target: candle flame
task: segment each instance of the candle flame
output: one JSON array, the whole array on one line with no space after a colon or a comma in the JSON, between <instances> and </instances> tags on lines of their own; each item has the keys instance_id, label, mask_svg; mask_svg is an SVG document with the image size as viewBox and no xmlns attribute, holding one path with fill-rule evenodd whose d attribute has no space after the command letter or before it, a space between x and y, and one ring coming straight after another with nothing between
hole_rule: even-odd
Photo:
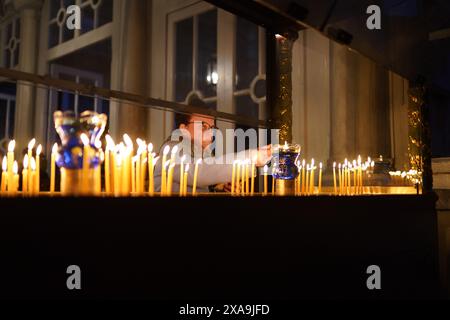
<instances>
[{"instance_id":1,"label":"candle flame","mask_svg":"<svg viewBox=\"0 0 450 320\"><path fill-rule=\"evenodd\" d=\"M89 140L88 136L84 133L83 132L80 136L80 138L84 146L90 145L89 144Z\"/></svg>"},{"instance_id":2,"label":"candle flame","mask_svg":"<svg viewBox=\"0 0 450 320\"><path fill-rule=\"evenodd\" d=\"M358 165L361 165L361 157L362 156L358 155Z\"/></svg>"},{"instance_id":3,"label":"candle flame","mask_svg":"<svg viewBox=\"0 0 450 320\"><path fill-rule=\"evenodd\" d=\"M374 165L374 161L371 162L371 166L373 169Z\"/></svg>"},{"instance_id":4,"label":"candle flame","mask_svg":"<svg viewBox=\"0 0 450 320\"><path fill-rule=\"evenodd\" d=\"M151 143L149 143L147 148L148 152L148 153L152 153L153 149L153 144Z\"/></svg>"},{"instance_id":5,"label":"candle flame","mask_svg":"<svg viewBox=\"0 0 450 320\"><path fill-rule=\"evenodd\" d=\"M288 149L288 145L286 140L284 146L284 150L287 150Z\"/></svg>"},{"instance_id":6,"label":"candle flame","mask_svg":"<svg viewBox=\"0 0 450 320\"><path fill-rule=\"evenodd\" d=\"M156 165L157 161L158 163L159 157L155 157L157 158L153 158L153 163L152 164L153 166Z\"/></svg>"},{"instance_id":7,"label":"candle flame","mask_svg":"<svg viewBox=\"0 0 450 320\"><path fill-rule=\"evenodd\" d=\"M307 171L311 170L310 169L310 165L308 163L306 169L307 167Z\"/></svg>"},{"instance_id":8,"label":"candle flame","mask_svg":"<svg viewBox=\"0 0 450 320\"><path fill-rule=\"evenodd\" d=\"M23 168L26 170L28 167L28 163L29 161L28 156L26 153L23 160Z\"/></svg>"},{"instance_id":9,"label":"candle flame","mask_svg":"<svg viewBox=\"0 0 450 320\"><path fill-rule=\"evenodd\" d=\"M185 163L184 162L186 158L186 155L183 155L181 158L181 163Z\"/></svg>"},{"instance_id":10,"label":"candle flame","mask_svg":"<svg viewBox=\"0 0 450 320\"><path fill-rule=\"evenodd\" d=\"M13 173L16 174L18 173L18 165L17 161L14 161L13 166Z\"/></svg>"},{"instance_id":11,"label":"candle flame","mask_svg":"<svg viewBox=\"0 0 450 320\"><path fill-rule=\"evenodd\" d=\"M338 168L341 169L341 163L339 163Z\"/></svg>"},{"instance_id":12,"label":"candle flame","mask_svg":"<svg viewBox=\"0 0 450 320\"><path fill-rule=\"evenodd\" d=\"M305 159L303 159L302 162L302 167L305 167Z\"/></svg>"},{"instance_id":13,"label":"candle flame","mask_svg":"<svg viewBox=\"0 0 450 320\"><path fill-rule=\"evenodd\" d=\"M37 170L36 169L36 163L34 158L32 157L31 156L30 162L30 166L33 171Z\"/></svg>"},{"instance_id":14,"label":"candle flame","mask_svg":"<svg viewBox=\"0 0 450 320\"><path fill-rule=\"evenodd\" d=\"M353 160L352 165L353 163L353 167L356 167L356 160Z\"/></svg>"},{"instance_id":15,"label":"candle flame","mask_svg":"<svg viewBox=\"0 0 450 320\"><path fill-rule=\"evenodd\" d=\"M41 154L42 150L42 146L43 145L39 144L36 150L36 155L39 156Z\"/></svg>"},{"instance_id":16,"label":"candle flame","mask_svg":"<svg viewBox=\"0 0 450 320\"><path fill-rule=\"evenodd\" d=\"M53 147L52 148L52 153L55 154L57 153L57 149L58 147L57 143L54 143Z\"/></svg>"},{"instance_id":17,"label":"candle flame","mask_svg":"<svg viewBox=\"0 0 450 320\"><path fill-rule=\"evenodd\" d=\"M348 162L347 158L345 158L344 163L345 167L348 163Z\"/></svg>"},{"instance_id":18,"label":"candle flame","mask_svg":"<svg viewBox=\"0 0 450 320\"><path fill-rule=\"evenodd\" d=\"M3 171L7 171L7 157L5 157L7 156L3 157L2 165L2 169Z\"/></svg>"},{"instance_id":19,"label":"candle flame","mask_svg":"<svg viewBox=\"0 0 450 320\"><path fill-rule=\"evenodd\" d=\"M312 158L311 161L311 167L315 166L314 165L314 158Z\"/></svg>"},{"instance_id":20,"label":"candle flame","mask_svg":"<svg viewBox=\"0 0 450 320\"><path fill-rule=\"evenodd\" d=\"M8 152L13 152L15 147L15 143L16 144L15 140L11 140L8 145Z\"/></svg>"},{"instance_id":21,"label":"candle flame","mask_svg":"<svg viewBox=\"0 0 450 320\"><path fill-rule=\"evenodd\" d=\"M107 149L112 151L113 150L114 150L115 145L114 141L110 135L108 133L105 137L107 143L106 147Z\"/></svg>"},{"instance_id":22,"label":"candle flame","mask_svg":"<svg viewBox=\"0 0 450 320\"><path fill-rule=\"evenodd\" d=\"M319 163L319 168L322 169L322 162Z\"/></svg>"},{"instance_id":23,"label":"candle flame","mask_svg":"<svg viewBox=\"0 0 450 320\"><path fill-rule=\"evenodd\" d=\"M100 140L96 140L94 145L95 145L96 148L100 149L102 146L102 142Z\"/></svg>"},{"instance_id":24,"label":"candle flame","mask_svg":"<svg viewBox=\"0 0 450 320\"><path fill-rule=\"evenodd\" d=\"M36 142L36 140L34 137L28 144L28 149L33 149Z\"/></svg>"},{"instance_id":25,"label":"candle flame","mask_svg":"<svg viewBox=\"0 0 450 320\"><path fill-rule=\"evenodd\" d=\"M173 147L171 152L172 154L176 154L176 153L178 150L178 146L177 145Z\"/></svg>"},{"instance_id":26,"label":"candle flame","mask_svg":"<svg viewBox=\"0 0 450 320\"><path fill-rule=\"evenodd\" d=\"M167 155L168 154L170 150L170 146L168 145L167 144L163 151L163 155Z\"/></svg>"},{"instance_id":27,"label":"candle flame","mask_svg":"<svg viewBox=\"0 0 450 320\"><path fill-rule=\"evenodd\" d=\"M268 171L268 166L266 165L265 164L263 169L264 175L266 175Z\"/></svg>"},{"instance_id":28,"label":"candle flame","mask_svg":"<svg viewBox=\"0 0 450 320\"><path fill-rule=\"evenodd\" d=\"M129 135L125 133L123 136L123 138L124 142L127 147L128 148L132 149L133 147L133 142L129 136Z\"/></svg>"},{"instance_id":29,"label":"candle flame","mask_svg":"<svg viewBox=\"0 0 450 320\"><path fill-rule=\"evenodd\" d=\"M202 163L202 159L200 157L198 160L197 158L196 165L198 165Z\"/></svg>"},{"instance_id":30,"label":"candle flame","mask_svg":"<svg viewBox=\"0 0 450 320\"><path fill-rule=\"evenodd\" d=\"M333 168L336 168L336 162L333 162Z\"/></svg>"},{"instance_id":31,"label":"candle flame","mask_svg":"<svg viewBox=\"0 0 450 320\"><path fill-rule=\"evenodd\" d=\"M186 164L185 168L185 172L188 172L189 170L189 164L190 163Z\"/></svg>"}]
</instances>

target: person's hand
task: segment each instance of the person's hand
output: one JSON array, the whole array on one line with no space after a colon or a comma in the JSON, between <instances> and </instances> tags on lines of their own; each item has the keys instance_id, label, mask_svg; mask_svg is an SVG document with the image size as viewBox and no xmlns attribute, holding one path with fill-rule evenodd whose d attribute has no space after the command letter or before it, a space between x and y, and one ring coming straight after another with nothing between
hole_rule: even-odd
<instances>
[{"instance_id":1,"label":"person's hand","mask_svg":"<svg viewBox=\"0 0 450 320\"><path fill-rule=\"evenodd\" d=\"M231 189L231 183L228 183L224 184L224 190L225 192L229 192L233 191ZM236 193L240 193L241 191L240 184L238 181L235 185L235 191Z\"/></svg>"},{"instance_id":2,"label":"person's hand","mask_svg":"<svg viewBox=\"0 0 450 320\"><path fill-rule=\"evenodd\" d=\"M257 167L261 167L268 163L271 160L272 156L271 144L266 146L261 147L257 149L256 165Z\"/></svg>"}]
</instances>

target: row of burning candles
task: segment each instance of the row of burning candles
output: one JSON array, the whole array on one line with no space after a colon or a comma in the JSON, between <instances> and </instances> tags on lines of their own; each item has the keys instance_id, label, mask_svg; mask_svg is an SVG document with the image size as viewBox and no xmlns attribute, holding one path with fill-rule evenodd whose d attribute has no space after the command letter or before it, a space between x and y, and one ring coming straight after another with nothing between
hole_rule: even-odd
<instances>
[{"instance_id":1,"label":"row of burning candles","mask_svg":"<svg viewBox=\"0 0 450 320\"><path fill-rule=\"evenodd\" d=\"M107 195L124 196L132 194L143 195L146 191L151 196L155 194L154 175L155 166L160 159L153 151L153 145L140 139L136 140L138 147L135 154L132 138L125 134L123 142L115 144L111 137L107 135L105 152L101 151L100 157L104 165L104 190ZM374 166L374 162L369 158L363 163L359 155L357 160L350 161L346 160L342 163L333 163L334 195L360 194L364 192L363 183L363 172ZM22 194L35 195L39 193L40 179L39 157L42 151L42 146L38 144L33 158L33 150L37 142L33 138L28 145L28 151L23 160L22 181ZM256 170L255 162L248 159L243 161L236 160L233 164L231 183L231 195L254 195ZM297 162L298 176L295 180L295 195L309 195L322 192L322 173L323 165L319 162L319 173L317 189L315 183L315 173L317 168L313 158L309 164L304 160ZM18 193L19 186L19 179L18 164L14 157L15 140L9 142L7 155L2 162L2 168L1 191L10 194ZM166 146L163 150L161 172L161 196L172 196L174 169L176 165L175 160L178 148ZM184 155L180 163L180 180L179 196L187 196L187 183L190 164L185 162ZM50 171L50 193L55 193L55 184L57 145L55 142L52 149ZM89 156L83 157L82 178L83 182L81 194L88 193L89 183ZM102 189L100 166L96 166L94 177L95 194L100 194ZM201 158L195 162L192 194L196 195L198 172ZM90 146L88 137L82 133L81 139L84 145L83 155L90 155ZM264 183L263 194L268 195L268 165L263 168ZM275 189L275 179L272 179L272 194ZM144 191L148 175L148 189Z\"/></svg>"},{"instance_id":2,"label":"row of burning candles","mask_svg":"<svg viewBox=\"0 0 450 320\"><path fill-rule=\"evenodd\" d=\"M346 158L343 163L333 163L333 193L337 195L364 194L364 181L363 176L370 168L373 173L374 162L369 156L363 164L359 155L357 160L349 161ZM305 159L297 162L298 174L294 182L295 188L294 195L309 195L322 193L322 183L323 165L321 161L319 164L318 180L317 189L315 182L315 173L317 169L313 158L309 164ZM254 183L253 179L254 175L254 165L248 161L235 161L233 165L232 182L231 192L235 195L253 195ZM264 185L263 194L268 195L268 172L269 168L266 164L263 169ZM275 179L272 179L272 194L275 194ZM251 169L251 183L249 188L248 173L250 167ZM237 186L240 179L243 186L240 190ZM274 172L275 167L271 168ZM240 177L241 173L242 179Z\"/></svg>"}]
</instances>

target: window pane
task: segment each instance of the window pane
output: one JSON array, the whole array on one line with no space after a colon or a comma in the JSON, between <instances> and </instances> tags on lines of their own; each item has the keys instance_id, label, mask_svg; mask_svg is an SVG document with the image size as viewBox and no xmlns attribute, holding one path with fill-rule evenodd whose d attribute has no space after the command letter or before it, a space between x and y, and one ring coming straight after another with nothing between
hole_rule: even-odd
<instances>
[{"instance_id":1,"label":"window pane","mask_svg":"<svg viewBox=\"0 0 450 320\"><path fill-rule=\"evenodd\" d=\"M9 133L8 131L9 136L7 137L12 138L13 138L15 123L14 125L15 113L15 101L10 101L9 119Z\"/></svg>"},{"instance_id":2,"label":"window pane","mask_svg":"<svg viewBox=\"0 0 450 320\"><path fill-rule=\"evenodd\" d=\"M7 109L7 101L2 99L0 99L0 139L4 138L6 126L6 121L7 121L6 117Z\"/></svg>"},{"instance_id":3,"label":"window pane","mask_svg":"<svg viewBox=\"0 0 450 320\"><path fill-rule=\"evenodd\" d=\"M94 11L91 6L87 6L83 8L82 7L81 14L82 17L81 22L81 28L80 33L82 34L90 31L94 29Z\"/></svg>"},{"instance_id":4,"label":"window pane","mask_svg":"<svg viewBox=\"0 0 450 320\"><path fill-rule=\"evenodd\" d=\"M215 9L202 14L198 16L198 49L196 81L198 90L202 93L204 97L216 96L216 85L218 80L217 67L217 10Z\"/></svg>"},{"instance_id":5,"label":"window pane","mask_svg":"<svg viewBox=\"0 0 450 320\"><path fill-rule=\"evenodd\" d=\"M57 24L55 23L54 23L49 26L49 34L48 43L48 47L51 48L55 46L59 43L59 30L60 30Z\"/></svg>"},{"instance_id":6,"label":"window pane","mask_svg":"<svg viewBox=\"0 0 450 320\"><path fill-rule=\"evenodd\" d=\"M78 99L78 112L80 113L86 110L94 110L94 98L80 95Z\"/></svg>"},{"instance_id":7,"label":"window pane","mask_svg":"<svg viewBox=\"0 0 450 320\"><path fill-rule=\"evenodd\" d=\"M253 101L249 95L245 95L241 96L236 96L235 98L236 114L242 116L244 116L255 119L258 119L259 113L259 105Z\"/></svg>"},{"instance_id":8,"label":"window pane","mask_svg":"<svg viewBox=\"0 0 450 320\"><path fill-rule=\"evenodd\" d=\"M236 89L239 90L249 88L251 82L258 73L258 26L242 18L237 17L236 34Z\"/></svg>"},{"instance_id":9,"label":"window pane","mask_svg":"<svg viewBox=\"0 0 450 320\"><path fill-rule=\"evenodd\" d=\"M193 68L192 64L193 48L193 18L189 18L176 23L175 68L175 101L184 101L187 95L193 89L192 76Z\"/></svg>"},{"instance_id":10,"label":"window pane","mask_svg":"<svg viewBox=\"0 0 450 320\"><path fill-rule=\"evenodd\" d=\"M112 21L112 17L113 1L111 0L103 0L101 4L97 10L98 10L98 25L97 27L101 26Z\"/></svg>"},{"instance_id":11,"label":"window pane","mask_svg":"<svg viewBox=\"0 0 450 320\"><path fill-rule=\"evenodd\" d=\"M75 98L74 94L66 92L59 92L57 93L58 97L57 101L58 101L57 109L63 111L70 111L68 110L74 111L74 98Z\"/></svg>"}]
</instances>

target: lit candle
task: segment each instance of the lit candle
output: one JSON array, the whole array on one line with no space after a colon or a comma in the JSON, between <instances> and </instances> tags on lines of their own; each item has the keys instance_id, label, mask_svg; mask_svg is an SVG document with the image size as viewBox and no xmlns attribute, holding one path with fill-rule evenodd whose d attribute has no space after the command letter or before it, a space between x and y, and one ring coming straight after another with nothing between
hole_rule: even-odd
<instances>
[{"instance_id":1,"label":"lit candle","mask_svg":"<svg viewBox=\"0 0 450 320\"><path fill-rule=\"evenodd\" d=\"M186 158L186 157L184 154L181 159L180 166L180 181L179 196L182 196L184 191L183 190L182 186L184 186L184 182L183 184L184 178L184 162Z\"/></svg>"},{"instance_id":2,"label":"lit candle","mask_svg":"<svg viewBox=\"0 0 450 320\"><path fill-rule=\"evenodd\" d=\"M266 164L263 169L264 177L264 195L267 195L268 189L268 167Z\"/></svg>"},{"instance_id":3,"label":"lit candle","mask_svg":"<svg viewBox=\"0 0 450 320\"><path fill-rule=\"evenodd\" d=\"M162 164L161 181L161 193L162 197L165 193L166 189L166 162L167 156L170 150L170 146L167 145L164 149L163 152Z\"/></svg>"},{"instance_id":4,"label":"lit candle","mask_svg":"<svg viewBox=\"0 0 450 320\"><path fill-rule=\"evenodd\" d=\"M147 154L146 149L147 151L147 145L144 140L141 145L141 158L140 156L141 166L140 185L140 193L143 194L145 189L145 182L147 171L147 160L148 162Z\"/></svg>"},{"instance_id":5,"label":"lit candle","mask_svg":"<svg viewBox=\"0 0 450 320\"><path fill-rule=\"evenodd\" d=\"M156 154L152 153L152 163L150 167L149 179L149 194L150 196L154 196L154 168L159 159L159 157L155 157L155 155Z\"/></svg>"},{"instance_id":6,"label":"lit candle","mask_svg":"<svg viewBox=\"0 0 450 320\"><path fill-rule=\"evenodd\" d=\"M2 164L2 171L1 182L1 186L0 190L2 193L6 192L7 182L8 177L7 170L7 157L3 157Z\"/></svg>"},{"instance_id":7,"label":"lit candle","mask_svg":"<svg viewBox=\"0 0 450 320\"><path fill-rule=\"evenodd\" d=\"M39 144L36 150L36 179L35 184L36 192L39 193L40 191L40 155L42 151L42 146Z\"/></svg>"},{"instance_id":8,"label":"lit candle","mask_svg":"<svg viewBox=\"0 0 450 320\"><path fill-rule=\"evenodd\" d=\"M251 163L251 186L250 193L253 197L254 193L255 171L255 167L256 157Z\"/></svg>"},{"instance_id":9,"label":"lit candle","mask_svg":"<svg viewBox=\"0 0 450 320\"><path fill-rule=\"evenodd\" d=\"M151 143L149 143L147 148L148 156L148 162L149 180L148 191L150 195L153 195L154 191L154 154L152 153L153 149L153 144Z\"/></svg>"},{"instance_id":10,"label":"lit candle","mask_svg":"<svg viewBox=\"0 0 450 320\"><path fill-rule=\"evenodd\" d=\"M192 194L195 195L196 195L196 191L198 175L198 171L199 165L202 161L202 159L197 159L194 170L194 174L193 187ZM233 188L232 189L233 191Z\"/></svg>"},{"instance_id":11,"label":"lit candle","mask_svg":"<svg viewBox=\"0 0 450 320\"><path fill-rule=\"evenodd\" d=\"M308 163L306 166L306 188L305 193L309 195L310 191L310 166Z\"/></svg>"},{"instance_id":12,"label":"lit candle","mask_svg":"<svg viewBox=\"0 0 450 320\"><path fill-rule=\"evenodd\" d=\"M134 194L136 191L136 182L135 165L137 161L137 156L132 158L131 167L131 192Z\"/></svg>"},{"instance_id":13,"label":"lit candle","mask_svg":"<svg viewBox=\"0 0 450 320\"><path fill-rule=\"evenodd\" d=\"M250 160L247 159L245 162L245 187L246 185L245 191L245 195L248 195L250 190L249 189L249 174Z\"/></svg>"},{"instance_id":14,"label":"lit candle","mask_svg":"<svg viewBox=\"0 0 450 320\"><path fill-rule=\"evenodd\" d=\"M363 193L362 184L362 168L361 157L362 156L358 155L358 161L357 159L358 169L358 173L357 177L358 183L358 193Z\"/></svg>"},{"instance_id":15,"label":"lit candle","mask_svg":"<svg viewBox=\"0 0 450 320\"><path fill-rule=\"evenodd\" d=\"M29 187L29 194L35 195L35 190L36 190L34 185L35 181L36 169L36 163L34 158L32 156L30 159L29 157L30 165L30 170L31 168L30 174L28 178L29 184L28 189Z\"/></svg>"},{"instance_id":16,"label":"lit candle","mask_svg":"<svg viewBox=\"0 0 450 320\"><path fill-rule=\"evenodd\" d=\"M240 184L240 174L241 162L240 160L236 160L236 181L235 185L236 193L234 194L238 195L240 194L239 191L241 191L237 188L243 187Z\"/></svg>"},{"instance_id":17,"label":"lit candle","mask_svg":"<svg viewBox=\"0 0 450 320\"><path fill-rule=\"evenodd\" d=\"M232 170L231 187L231 195L234 195L235 189L235 182L236 168L237 160L234 160L233 163Z\"/></svg>"},{"instance_id":18,"label":"lit candle","mask_svg":"<svg viewBox=\"0 0 450 320\"><path fill-rule=\"evenodd\" d=\"M16 194L18 190L19 184L18 164L17 162L18 161L14 161L13 166L13 194Z\"/></svg>"},{"instance_id":19,"label":"lit candle","mask_svg":"<svg viewBox=\"0 0 450 320\"><path fill-rule=\"evenodd\" d=\"M342 170L341 163L339 163L338 167L339 183L339 194L342 195Z\"/></svg>"},{"instance_id":20,"label":"lit candle","mask_svg":"<svg viewBox=\"0 0 450 320\"><path fill-rule=\"evenodd\" d=\"M80 134L80 138L83 144L83 153L82 174L82 188L81 193L86 195L89 191L89 180L90 158L90 154L89 156L90 149L89 140L88 136L84 133Z\"/></svg>"},{"instance_id":21,"label":"lit candle","mask_svg":"<svg viewBox=\"0 0 450 320\"><path fill-rule=\"evenodd\" d=\"M127 196L130 192L131 180L131 164L133 151L134 147L133 146L133 142L127 133L122 136L126 147L125 154L123 161L122 172L122 176L123 194Z\"/></svg>"},{"instance_id":22,"label":"lit candle","mask_svg":"<svg viewBox=\"0 0 450 320\"><path fill-rule=\"evenodd\" d=\"M137 153L138 154L134 157L135 163L135 190L134 190L138 196L141 192L141 158L142 150L139 146Z\"/></svg>"},{"instance_id":23,"label":"lit candle","mask_svg":"<svg viewBox=\"0 0 450 320\"><path fill-rule=\"evenodd\" d=\"M7 188L8 192L12 192L13 190L14 184L13 186L14 180L13 182L14 177L13 168L14 160L14 156L15 140L11 140L8 145L7 160L7 165L8 177Z\"/></svg>"},{"instance_id":24,"label":"lit candle","mask_svg":"<svg viewBox=\"0 0 450 320\"><path fill-rule=\"evenodd\" d=\"M353 160L353 172L354 180L353 178L354 182L353 193L355 194L357 193L358 185L357 170L358 172L357 168L357 164L356 160Z\"/></svg>"},{"instance_id":25,"label":"lit candle","mask_svg":"<svg viewBox=\"0 0 450 320\"><path fill-rule=\"evenodd\" d=\"M32 151L36 142L36 140L34 137L33 139L29 141L28 145L28 149L27 153L29 161L32 157ZM28 185L27 189L30 191L28 192L32 192L32 190L30 185L32 184L31 177L31 166L29 166L28 169Z\"/></svg>"},{"instance_id":26,"label":"lit candle","mask_svg":"<svg viewBox=\"0 0 450 320\"><path fill-rule=\"evenodd\" d=\"M168 180L167 183L167 188L166 195L171 196L172 194L173 176L174 169L175 167L175 163L171 163L169 160ZM180 185L180 188L184 187Z\"/></svg>"},{"instance_id":27,"label":"lit candle","mask_svg":"<svg viewBox=\"0 0 450 320\"><path fill-rule=\"evenodd\" d=\"M55 183L56 167L56 163L57 147L58 147L57 143L54 143L51 154L51 165L50 184L50 192L51 194L55 192Z\"/></svg>"},{"instance_id":28,"label":"lit candle","mask_svg":"<svg viewBox=\"0 0 450 320\"><path fill-rule=\"evenodd\" d=\"M336 176L335 168L336 170L336 162L333 162L333 175L334 189L334 193L336 196L337 192Z\"/></svg>"},{"instance_id":29,"label":"lit candle","mask_svg":"<svg viewBox=\"0 0 450 320\"><path fill-rule=\"evenodd\" d=\"M322 184L322 162L320 162L319 165L319 174L318 189L318 194L322 193L321 192Z\"/></svg>"},{"instance_id":30,"label":"lit candle","mask_svg":"<svg viewBox=\"0 0 450 320\"><path fill-rule=\"evenodd\" d=\"M184 172L183 187L183 196L186 196L187 194L187 181L189 168L189 164L190 163L186 164Z\"/></svg>"},{"instance_id":31,"label":"lit candle","mask_svg":"<svg viewBox=\"0 0 450 320\"><path fill-rule=\"evenodd\" d=\"M116 165L113 167L115 172L114 173L114 195L117 197L121 195L121 189L122 169L122 155L123 154L119 153L115 156L115 159Z\"/></svg>"},{"instance_id":32,"label":"lit candle","mask_svg":"<svg viewBox=\"0 0 450 320\"><path fill-rule=\"evenodd\" d=\"M105 191L108 196L111 192L111 173L115 170L111 170L111 155L114 151L115 145L113 140L110 135L106 135L105 140L106 138L107 145L106 143L105 154L105 162L104 167L105 173Z\"/></svg>"},{"instance_id":33,"label":"lit candle","mask_svg":"<svg viewBox=\"0 0 450 320\"><path fill-rule=\"evenodd\" d=\"M28 193L28 161L28 154L25 154L23 161L22 180L22 192L24 195Z\"/></svg>"},{"instance_id":34,"label":"lit candle","mask_svg":"<svg viewBox=\"0 0 450 320\"><path fill-rule=\"evenodd\" d=\"M311 162L311 169L310 186L310 194L314 194L315 182L315 178L314 173L315 168L314 163L314 159L312 159Z\"/></svg>"},{"instance_id":35,"label":"lit candle","mask_svg":"<svg viewBox=\"0 0 450 320\"><path fill-rule=\"evenodd\" d=\"M348 193L351 194L351 177L352 165L350 162L348 165L347 173L348 172L347 176L348 180L347 185L348 189Z\"/></svg>"},{"instance_id":36,"label":"lit candle","mask_svg":"<svg viewBox=\"0 0 450 320\"><path fill-rule=\"evenodd\" d=\"M305 194L305 182L306 184L305 175L305 159L303 159L302 162L302 169L301 186L301 193L304 194Z\"/></svg>"},{"instance_id":37,"label":"lit candle","mask_svg":"<svg viewBox=\"0 0 450 320\"><path fill-rule=\"evenodd\" d=\"M343 177L344 185L343 183L344 189L344 193L347 194L348 194L348 188L347 181L348 183L347 177L347 173L348 161L346 157L344 161L343 173Z\"/></svg>"}]
</instances>

